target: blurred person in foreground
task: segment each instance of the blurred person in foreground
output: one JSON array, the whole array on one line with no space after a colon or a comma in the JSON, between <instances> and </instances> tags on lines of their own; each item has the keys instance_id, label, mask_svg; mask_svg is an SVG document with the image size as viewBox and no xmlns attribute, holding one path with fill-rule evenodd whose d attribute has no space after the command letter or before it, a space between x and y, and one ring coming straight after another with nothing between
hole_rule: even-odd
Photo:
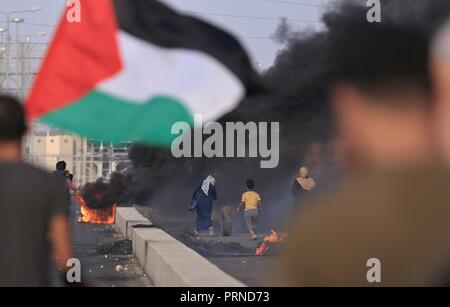
<instances>
[{"instance_id":1,"label":"blurred person in foreground","mask_svg":"<svg viewBox=\"0 0 450 307\"><path fill-rule=\"evenodd\" d=\"M26 126L23 109L19 102L13 98L0 95L0 211L4 217L0 223L0 286L50 286L50 269L49 256L51 248L57 265L61 272L65 279L66 262L73 256L68 221L69 199L64 180L58 176L36 169L21 162L22 150L22 139L26 131Z\"/></svg>"},{"instance_id":2,"label":"blurred person in foreground","mask_svg":"<svg viewBox=\"0 0 450 307\"><path fill-rule=\"evenodd\" d=\"M450 174L447 168L437 160L433 129L431 80L427 61L428 49L427 39L413 26L397 26L385 16L382 23L369 23L365 20L366 8L348 5L324 19L329 29L327 55L333 73L328 88L334 122L346 152L348 177L330 193L317 200L298 217L291 232L282 268L284 285L301 286L410 286L445 284L450 268ZM379 272L371 262L372 257L380 261Z\"/></svg>"},{"instance_id":3,"label":"blurred person in foreground","mask_svg":"<svg viewBox=\"0 0 450 307\"><path fill-rule=\"evenodd\" d=\"M432 43L431 58L436 96L436 110L435 114L436 118L436 125L437 139L439 147L439 151L443 158L448 163L450 163L450 20L437 31Z\"/></svg>"}]
</instances>

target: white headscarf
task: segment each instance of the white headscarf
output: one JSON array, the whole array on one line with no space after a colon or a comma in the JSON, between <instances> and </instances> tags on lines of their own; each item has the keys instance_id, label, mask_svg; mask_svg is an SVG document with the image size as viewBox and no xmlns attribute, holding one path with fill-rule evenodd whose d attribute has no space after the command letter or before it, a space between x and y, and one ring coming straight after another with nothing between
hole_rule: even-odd
<instances>
[{"instance_id":1,"label":"white headscarf","mask_svg":"<svg viewBox=\"0 0 450 307\"><path fill-rule=\"evenodd\" d=\"M215 178L210 175L203 181L201 188L206 195L208 195L209 191L210 185L215 185Z\"/></svg>"}]
</instances>

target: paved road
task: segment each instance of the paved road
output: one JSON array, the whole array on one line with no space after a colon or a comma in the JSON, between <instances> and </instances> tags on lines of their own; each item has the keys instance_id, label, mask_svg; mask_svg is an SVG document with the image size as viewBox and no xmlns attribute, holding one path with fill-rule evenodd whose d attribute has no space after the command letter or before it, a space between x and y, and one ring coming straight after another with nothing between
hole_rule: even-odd
<instances>
[{"instance_id":1,"label":"paved road","mask_svg":"<svg viewBox=\"0 0 450 307\"><path fill-rule=\"evenodd\" d=\"M242 255L244 254L233 256L207 256L208 260L216 265L224 271L247 285L253 287L264 287L276 285L273 278L279 264L279 257L273 256L259 256L253 255L259 242L249 240L249 236L248 233L234 233L229 237L224 237L219 235L211 236L205 234L199 238L200 240L208 243L220 242L226 244L238 244L244 248L248 249L251 253L250 255ZM260 234L263 238L266 234Z\"/></svg>"},{"instance_id":2,"label":"paved road","mask_svg":"<svg viewBox=\"0 0 450 307\"><path fill-rule=\"evenodd\" d=\"M96 225L77 222L79 214L78 205L73 205L71 209L71 219L73 227L73 239L76 256L80 259L82 266L82 280L93 286L114 287L135 287L152 286L151 282L144 273L137 260L132 255L130 242L125 240L117 230L115 225ZM117 271L116 269L118 265L122 266L123 270Z\"/></svg>"},{"instance_id":3,"label":"paved road","mask_svg":"<svg viewBox=\"0 0 450 307\"><path fill-rule=\"evenodd\" d=\"M141 214L160 226L171 235L204 256L211 262L227 273L249 286L257 287L262 286L262 287L275 285L274 276L280 260L277 256L256 256L255 252L258 242L249 240L249 236L247 233L235 232L229 237L224 237L220 235L218 226L216 230L218 234L211 236L202 233L198 241L191 235L194 222L192 216L183 218L155 211L148 207L136 207ZM215 225L220 225L220 222L214 221Z\"/></svg>"},{"instance_id":4,"label":"paved road","mask_svg":"<svg viewBox=\"0 0 450 307\"><path fill-rule=\"evenodd\" d=\"M269 256L252 256L248 257L208 257L207 259L225 272L239 280L248 286L253 287L264 287L277 286L274 280L275 273L279 264L279 257Z\"/></svg>"}]
</instances>

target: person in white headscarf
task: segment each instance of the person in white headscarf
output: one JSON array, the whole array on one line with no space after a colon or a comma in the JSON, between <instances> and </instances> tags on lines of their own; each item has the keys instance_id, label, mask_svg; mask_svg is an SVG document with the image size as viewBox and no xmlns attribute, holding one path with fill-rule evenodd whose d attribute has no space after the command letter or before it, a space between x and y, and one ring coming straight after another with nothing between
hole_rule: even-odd
<instances>
[{"instance_id":1,"label":"person in white headscarf","mask_svg":"<svg viewBox=\"0 0 450 307\"><path fill-rule=\"evenodd\" d=\"M195 210L197 214L196 225L194 232L198 236L200 231L209 230L209 235L214 235L214 227L211 218L212 209L213 205L213 200L217 200L217 195L215 185L215 178L210 175L195 189L193 195L193 199L197 200Z\"/></svg>"},{"instance_id":2,"label":"person in white headscarf","mask_svg":"<svg viewBox=\"0 0 450 307\"><path fill-rule=\"evenodd\" d=\"M294 204L295 204L299 203L300 198L309 196L310 192L315 188L316 184L313 178L311 178L309 172L308 168L304 166L300 168L298 177L294 180L292 187L291 192L294 197Z\"/></svg>"}]
</instances>

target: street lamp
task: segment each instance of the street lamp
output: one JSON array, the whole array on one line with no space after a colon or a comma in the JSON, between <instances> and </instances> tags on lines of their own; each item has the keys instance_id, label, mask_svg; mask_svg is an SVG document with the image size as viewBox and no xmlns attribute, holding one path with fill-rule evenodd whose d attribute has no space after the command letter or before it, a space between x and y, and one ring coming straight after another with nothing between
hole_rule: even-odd
<instances>
[{"instance_id":1,"label":"street lamp","mask_svg":"<svg viewBox=\"0 0 450 307\"><path fill-rule=\"evenodd\" d=\"M11 20L11 22L16 24L16 75L15 73L16 86L18 90L19 94L18 96L23 99L23 85L24 81L23 70L23 61L21 61L21 60L23 53L23 44L21 44L20 39L20 32L19 34L20 26L19 28L20 24L21 23L25 22L25 19L20 17L16 17ZM20 82L21 86L19 86L19 70L21 74L20 78Z\"/></svg>"},{"instance_id":2,"label":"street lamp","mask_svg":"<svg viewBox=\"0 0 450 307\"><path fill-rule=\"evenodd\" d=\"M16 80L21 82L17 82L17 87L20 97L25 98L28 85L31 80L26 76L30 76L29 75L28 71L31 71L32 67L33 58L32 57L33 47L33 43L31 43L34 37L43 37L47 35L47 32L41 31L34 34L28 35L20 37L18 42L17 66L17 71L20 72L20 80L18 73ZM30 54L29 58L26 57Z\"/></svg>"},{"instance_id":3,"label":"street lamp","mask_svg":"<svg viewBox=\"0 0 450 307\"><path fill-rule=\"evenodd\" d=\"M0 35L2 39L2 44L4 42L3 39L4 34L7 32L6 28L4 28L0 27Z\"/></svg>"},{"instance_id":4,"label":"street lamp","mask_svg":"<svg viewBox=\"0 0 450 307\"><path fill-rule=\"evenodd\" d=\"M13 23L20 23L26 21L22 18L17 17L11 20Z\"/></svg>"},{"instance_id":5,"label":"street lamp","mask_svg":"<svg viewBox=\"0 0 450 307\"><path fill-rule=\"evenodd\" d=\"M25 22L25 19L18 17L15 18L10 21L16 24L16 42L19 43L19 24Z\"/></svg>"},{"instance_id":6,"label":"street lamp","mask_svg":"<svg viewBox=\"0 0 450 307\"><path fill-rule=\"evenodd\" d=\"M47 36L48 33L43 31L40 31L35 34L25 35L19 37L19 44L26 43L32 42L31 41L33 36L34 37L43 37Z\"/></svg>"}]
</instances>

